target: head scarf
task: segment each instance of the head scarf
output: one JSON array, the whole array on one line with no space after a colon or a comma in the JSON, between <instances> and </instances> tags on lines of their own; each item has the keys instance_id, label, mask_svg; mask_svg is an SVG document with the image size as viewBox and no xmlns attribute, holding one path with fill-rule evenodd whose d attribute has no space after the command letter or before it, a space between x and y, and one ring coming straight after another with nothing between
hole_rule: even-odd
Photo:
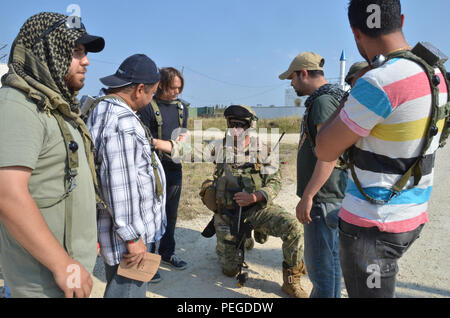
<instances>
[{"instance_id":1,"label":"head scarf","mask_svg":"<svg viewBox=\"0 0 450 318\"><path fill-rule=\"evenodd\" d=\"M31 17L25 22L16 38L11 51L10 60L9 64L14 70L16 74L23 78L29 76L38 82L60 94L63 99L70 105L72 110L75 110L75 104L78 104L76 97L77 93L70 90L66 85L65 78L68 73L72 61L73 53L77 41L82 35L86 33L84 26L80 23L80 28L69 28L67 24L63 23L38 41L35 40L56 23L60 21L70 19L66 16L61 14L48 12L43 12ZM27 52L35 57L49 72L44 72L23 60L15 58L14 52L17 46L23 47Z\"/></svg>"}]
</instances>

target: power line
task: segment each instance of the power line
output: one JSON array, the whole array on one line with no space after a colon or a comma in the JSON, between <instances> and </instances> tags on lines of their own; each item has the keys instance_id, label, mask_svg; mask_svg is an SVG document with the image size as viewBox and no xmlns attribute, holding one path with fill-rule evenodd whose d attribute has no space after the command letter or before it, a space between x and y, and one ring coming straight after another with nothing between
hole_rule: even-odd
<instances>
[{"instance_id":1,"label":"power line","mask_svg":"<svg viewBox=\"0 0 450 318\"><path fill-rule=\"evenodd\" d=\"M5 45L0 44L1 48L0 46L0 61L3 60L7 61L6 60L6 58L8 54L6 53L7 54L2 54L1 51L5 49L8 45L9 44L3 44Z\"/></svg>"},{"instance_id":2,"label":"power line","mask_svg":"<svg viewBox=\"0 0 450 318\"><path fill-rule=\"evenodd\" d=\"M274 85L275 84L268 85L254 86L242 84L234 83L231 82L218 79L198 71L192 69L192 68L185 66L183 67L185 68L192 72L197 74L214 81L229 85L234 86L246 88L267 88L272 87L272 88L276 86L276 87L280 86L278 84Z\"/></svg>"}]
</instances>

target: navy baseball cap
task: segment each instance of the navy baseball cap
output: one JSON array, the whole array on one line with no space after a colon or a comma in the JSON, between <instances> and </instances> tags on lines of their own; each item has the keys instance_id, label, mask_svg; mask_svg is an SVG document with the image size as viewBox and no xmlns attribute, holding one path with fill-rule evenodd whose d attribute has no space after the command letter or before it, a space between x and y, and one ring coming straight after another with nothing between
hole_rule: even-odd
<instances>
[{"instance_id":1,"label":"navy baseball cap","mask_svg":"<svg viewBox=\"0 0 450 318\"><path fill-rule=\"evenodd\" d=\"M153 60L143 54L135 54L124 60L115 74L99 79L104 85L110 88L116 88L125 86L133 83L138 84L154 84L160 81L160 72Z\"/></svg>"}]
</instances>

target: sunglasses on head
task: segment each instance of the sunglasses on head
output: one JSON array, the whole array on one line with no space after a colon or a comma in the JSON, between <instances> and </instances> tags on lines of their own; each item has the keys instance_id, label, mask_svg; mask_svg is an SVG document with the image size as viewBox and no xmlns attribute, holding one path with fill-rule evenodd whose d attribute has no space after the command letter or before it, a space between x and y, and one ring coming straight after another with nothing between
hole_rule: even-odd
<instances>
[{"instance_id":1,"label":"sunglasses on head","mask_svg":"<svg viewBox=\"0 0 450 318\"><path fill-rule=\"evenodd\" d=\"M66 28L68 29L85 30L84 26L80 21L79 26L78 26L69 22L68 18L64 18L64 19L57 21L41 34L34 42L33 47L38 43L45 37L48 35L56 29L63 24L65 24Z\"/></svg>"}]
</instances>

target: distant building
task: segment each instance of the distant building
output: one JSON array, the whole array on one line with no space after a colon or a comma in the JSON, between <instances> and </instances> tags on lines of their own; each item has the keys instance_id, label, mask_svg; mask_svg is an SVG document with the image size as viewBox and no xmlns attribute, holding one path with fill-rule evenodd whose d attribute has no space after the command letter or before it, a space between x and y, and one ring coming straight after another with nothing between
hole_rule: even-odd
<instances>
[{"instance_id":1,"label":"distant building","mask_svg":"<svg viewBox=\"0 0 450 318\"><path fill-rule=\"evenodd\" d=\"M5 74L7 73L9 69L8 68L7 64L0 63L0 78ZM0 81L0 87L2 86Z\"/></svg>"}]
</instances>

